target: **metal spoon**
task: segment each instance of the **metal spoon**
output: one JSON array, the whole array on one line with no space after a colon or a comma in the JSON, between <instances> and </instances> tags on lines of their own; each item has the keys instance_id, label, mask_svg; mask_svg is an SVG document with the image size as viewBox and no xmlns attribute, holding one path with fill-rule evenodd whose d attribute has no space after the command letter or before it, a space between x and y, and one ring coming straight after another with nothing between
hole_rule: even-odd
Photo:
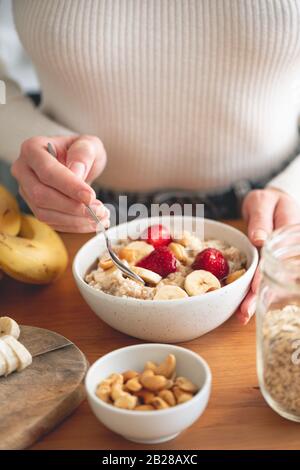
<instances>
[{"instance_id":1,"label":"metal spoon","mask_svg":"<svg viewBox=\"0 0 300 470\"><path fill-rule=\"evenodd\" d=\"M105 228L100 220L96 214L93 210L89 205L85 204L85 205L91 216L97 225L97 229L101 231L104 236L106 244L107 249L110 256L116 267L120 269L122 273L133 280L137 281L143 284L146 284L141 277L136 274L121 261L113 250L109 239L108 238ZM55 150L51 143L47 143L47 148L48 152L55 158L57 157Z\"/></svg>"}]
</instances>

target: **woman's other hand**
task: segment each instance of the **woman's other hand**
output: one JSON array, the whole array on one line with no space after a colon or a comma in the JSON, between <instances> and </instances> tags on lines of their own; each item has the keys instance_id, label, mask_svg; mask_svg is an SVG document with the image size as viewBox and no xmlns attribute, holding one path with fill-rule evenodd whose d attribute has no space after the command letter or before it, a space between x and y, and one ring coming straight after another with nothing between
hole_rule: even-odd
<instances>
[{"instance_id":1,"label":"woman's other hand","mask_svg":"<svg viewBox=\"0 0 300 470\"><path fill-rule=\"evenodd\" d=\"M47 223L56 230L66 232L91 232L95 230L95 223L89 216L84 204L90 204L105 226L109 226L109 213L102 203L96 199L95 193L89 184L103 171L106 163L106 153L101 141L96 136L83 135L81 136L35 137L27 140L22 144L20 154L12 167L12 173L19 183L19 191L37 218ZM57 159L48 153L47 147L49 141L56 151Z\"/></svg>"},{"instance_id":2,"label":"woman's other hand","mask_svg":"<svg viewBox=\"0 0 300 470\"><path fill-rule=\"evenodd\" d=\"M269 234L274 230L287 225L295 224L300 222L300 207L296 200L287 194L272 187L262 190L253 190L247 195L244 201L242 211L243 215L248 227L248 236L252 243L258 248L262 247ZM243 324L247 324L250 319L255 312L256 308L256 294L258 289L260 278L259 270L257 270L252 282L251 289L242 303L237 313L239 321Z\"/></svg>"}]
</instances>

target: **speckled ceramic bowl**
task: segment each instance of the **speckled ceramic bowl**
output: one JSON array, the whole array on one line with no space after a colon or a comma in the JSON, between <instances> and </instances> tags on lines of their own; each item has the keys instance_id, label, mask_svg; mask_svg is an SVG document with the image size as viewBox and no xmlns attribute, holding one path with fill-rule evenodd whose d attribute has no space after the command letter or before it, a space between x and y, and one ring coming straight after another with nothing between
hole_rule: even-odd
<instances>
[{"instance_id":1,"label":"speckled ceramic bowl","mask_svg":"<svg viewBox=\"0 0 300 470\"><path fill-rule=\"evenodd\" d=\"M219 289L200 296L190 297L178 300L145 300L112 296L95 289L87 284L84 280L85 275L105 247L104 237L100 234L88 241L78 252L73 262L73 274L77 285L83 297L94 312L105 322L117 330L135 337L149 341L171 343L186 341L196 338L216 328L228 319L236 310L247 293L258 262L258 253L244 234L237 230L223 223L205 219L204 224L205 238L213 238L222 240L237 248L247 256L247 270L245 274L232 283ZM114 240L118 239L116 234L135 233L137 226L141 231L150 224L149 219L140 219L108 229L108 236ZM151 224L164 223L164 218L151 218ZM194 220L189 216L184 218Z\"/></svg>"}]
</instances>

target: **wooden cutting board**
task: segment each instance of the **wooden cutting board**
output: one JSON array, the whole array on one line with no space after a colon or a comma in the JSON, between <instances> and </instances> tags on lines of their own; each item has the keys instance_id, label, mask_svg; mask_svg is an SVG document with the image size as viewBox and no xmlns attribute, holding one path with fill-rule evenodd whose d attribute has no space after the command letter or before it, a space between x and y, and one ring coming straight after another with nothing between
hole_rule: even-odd
<instances>
[{"instance_id":1,"label":"wooden cutting board","mask_svg":"<svg viewBox=\"0 0 300 470\"><path fill-rule=\"evenodd\" d=\"M0 377L0 450L12 449L17 450L26 448L52 429L75 409L85 397L83 381L88 365L85 355L72 343L70 346L33 358L32 365L20 373L14 373L7 377ZM62 336L48 330L29 326L22 326L19 340L33 353L65 340Z\"/></svg>"}]
</instances>

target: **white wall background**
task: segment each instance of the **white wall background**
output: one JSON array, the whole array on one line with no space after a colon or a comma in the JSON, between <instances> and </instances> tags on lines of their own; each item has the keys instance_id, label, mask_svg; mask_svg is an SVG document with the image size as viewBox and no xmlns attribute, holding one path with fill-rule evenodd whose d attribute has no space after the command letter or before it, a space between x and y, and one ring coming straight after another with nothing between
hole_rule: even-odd
<instances>
[{"instance_id":1,"label":"white wall background","mask_svg":"<svg viewBox=\"0 0 300 470\"><path fill-rule=\"evenodd\" d=\"M30 60L23 48L19 40L13 21L11 0L0 0L0 57L6 67L8 75L20 84L20 85L25 92L34 92L39 90L38 80Z\"/></svg>"}]
</instances>

